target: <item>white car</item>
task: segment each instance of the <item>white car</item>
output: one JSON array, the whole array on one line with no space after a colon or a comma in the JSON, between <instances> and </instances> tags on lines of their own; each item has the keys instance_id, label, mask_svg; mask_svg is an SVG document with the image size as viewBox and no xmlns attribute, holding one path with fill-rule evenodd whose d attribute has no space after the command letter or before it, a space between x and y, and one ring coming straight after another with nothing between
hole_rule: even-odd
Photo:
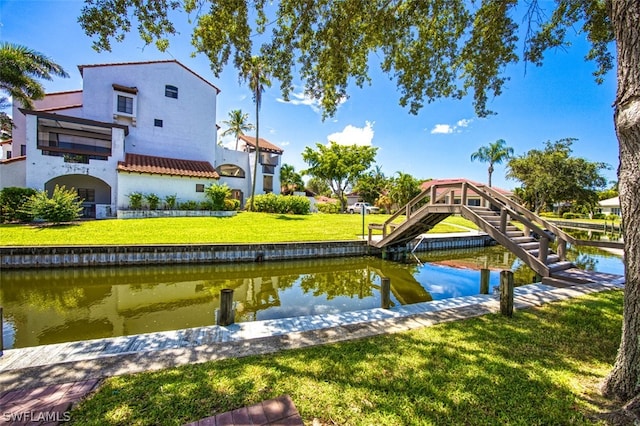
<instances>
[{"instance_id":1,"label":"white car","mask_svg":"<svg viewBox=\"0 0 640 426\"><path fill-rule=\"evenodd\" d=\"M362 213L362 209L364 208L366 214L376 214L380 212L379 208L375 206L373 206L369 203L365 202L357 202L352 205L348 206L347 211L352 214L357 213Z\"/></svg>"}]
</instances>

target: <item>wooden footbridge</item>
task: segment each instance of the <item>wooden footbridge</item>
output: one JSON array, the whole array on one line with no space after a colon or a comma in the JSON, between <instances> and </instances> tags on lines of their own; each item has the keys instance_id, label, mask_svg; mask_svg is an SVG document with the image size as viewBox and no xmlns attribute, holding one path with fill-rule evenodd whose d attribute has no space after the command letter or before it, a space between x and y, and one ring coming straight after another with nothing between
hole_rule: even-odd
<instances>
[{"instance_id":1,"label":"wooden footbridge","mask_svg":"<svg viewBox=\"0 0 640 426\"><path fill-rule=\"evenodd\" d=\"M434 185L421 193L382 224L369 224L369 245L384 250L403 248L421 234L426 232L450 215L458 214L474 223L496 241L512 252L549 284L565 285L571 283L597 282L621 277L615 275L592 273L579 269L571 262L566 260L566 244L595 246L606 248L623 248L623 242L579 240L566 233L551 222L539 217L510 198L488 186L477 186L467 182ZM469 198L480 201L478 206L468 206ZM549 244L553 241L557 242L557 251L552 250Z\"/></svg>"}]
</instances>

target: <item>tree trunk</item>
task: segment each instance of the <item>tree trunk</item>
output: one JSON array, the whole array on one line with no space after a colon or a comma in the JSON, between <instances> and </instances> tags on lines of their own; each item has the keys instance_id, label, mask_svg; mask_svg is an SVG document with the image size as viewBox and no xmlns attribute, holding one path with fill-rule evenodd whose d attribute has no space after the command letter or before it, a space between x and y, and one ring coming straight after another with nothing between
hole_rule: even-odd
<instances>
[{"instance_id":1,"label":"tree trunk","mask_svg":"<svg viewBox=\"0 0 640 426\"><path fill-rule=\"evenodd\" d=\"M618 171L619 187L625 246L625 274L624 307L622 331L622 338L615 365L602 387L604 395L626 401L633 399L640 391L640 202L640 4L637 0L612 0L610 4L611 10L611 20L614 28L617 50L617 92L615 104L614 118L620 153L620 163Z\"/></svg>"},{"instance_id":2,"label":"tree trunk","mask_svg":"<svg viewBox=\"0 0 640 426\"><path fill-rule=\"evenodd\" d=\"M488 186L491 187L492 187L492 174L494 170L493 165L490 163L488 170Z\"/></svg>"},{"instance_id":3,"label":"tree trunk","mask_svg":"<svg viewBox=\"0 0 640 426\"><path fill-rule=\"evenodd\" d=\"M256 126L255 155L253 175L252 184L250 207L250 211L254 212L254 202L256 186L257 173L258 163L258 159L260 155L259 142L259 102L260 101L256 100Z\"/></svg>"}]
</instances>

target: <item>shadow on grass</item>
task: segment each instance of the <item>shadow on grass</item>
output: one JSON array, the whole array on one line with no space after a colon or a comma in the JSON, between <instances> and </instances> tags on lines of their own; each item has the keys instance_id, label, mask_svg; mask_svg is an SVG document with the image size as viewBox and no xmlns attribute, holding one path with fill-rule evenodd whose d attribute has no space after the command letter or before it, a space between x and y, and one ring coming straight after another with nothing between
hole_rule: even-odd
<instances>
[{"instance_id":1,"label":"shadow on grass","mask_svg":"<svg viewBox=\"0 0 640 426\"><path fill-rule=\"evenodd\" d=\"M279 220L294 221L301 221L305 219L302 217L293 216L281 214L279 215L275 218Z\"/></svg>"},{"instance_id":2,"label":"shadow on grass","mask_svg":"<svg viewBox=\"0 0 640 426\"><path fill-rule=\"evenodd\" d=\"M64 230L77 227L82 224L79 222L62 222L58 223L48 222L35 222L28 225L31 226L30 227L37 230L49 229L60 230Z\"/></svg>"},{"instance_id":3,"label":"shadow on grass","mask_svg":"<svg viewBox=\"0 0 640 426\"><path fill-rule=\"evenodd\" d=\"M178 368L110 379L95 395L72 412L72 419L80 425L90 421L105 424L128 423L150 424L163 422L181 424L286 394L291 396L307 425L317 419L324 424L590 424L594 417L593 403L588 395L589 385L600 380L614 360L620 334L622 292L609 292L516 313L513 318L506 318L496 314L419 329L415 331L265 355L183 366ZM580 383L587 391L576 390L575 382Z\"/></svg>"}]
</instances>

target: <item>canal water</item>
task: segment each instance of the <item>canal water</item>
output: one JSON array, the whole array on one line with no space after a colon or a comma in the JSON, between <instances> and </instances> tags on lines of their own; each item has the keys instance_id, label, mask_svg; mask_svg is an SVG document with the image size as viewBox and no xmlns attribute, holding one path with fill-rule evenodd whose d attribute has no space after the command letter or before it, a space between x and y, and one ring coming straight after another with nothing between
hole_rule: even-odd
<instances>
[{"instance_id":1,"label":"canal water","mask_svg":"<svg viewBox=\"0 0 640 426\"><path fill-rule=\"evenodd\" d=\"M2 271L0 283L0 304L4 309L4 344L6 349L27 347L55 343L213 325L219 305L220 289L233 288L237 322L282 318L306 315L335 313L380 307L380 277L390 277L392 305L402 305L479 294L480 268L490 268L490 289L498 287L500 270L513 269L516 284L532 283L534 272L499 245L490 248L437 251L410 256L407 263L392 262L370 257L305 260L280 262L133 267L119 267ZM623 274L622 259L618 256L589 248L580 252L570 249L570 257L583 267L604 272Z\"/></svg>"}]
</instances>

